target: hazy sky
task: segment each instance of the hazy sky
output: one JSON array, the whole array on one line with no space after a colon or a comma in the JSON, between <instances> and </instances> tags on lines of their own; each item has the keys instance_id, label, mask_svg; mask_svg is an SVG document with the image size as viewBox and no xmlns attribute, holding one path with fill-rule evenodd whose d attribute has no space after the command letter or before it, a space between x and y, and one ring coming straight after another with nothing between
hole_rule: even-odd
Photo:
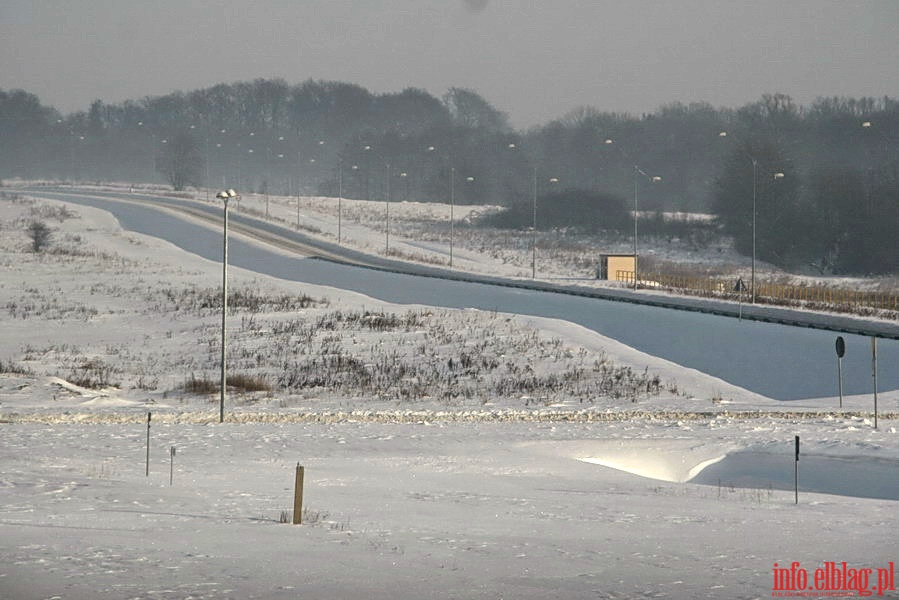
<instances>
[{"instance_id":1,"label":"hazy sky","mask_svg":"<svg viewBox=\"0 0 899 600\"><path fill-rule=\"evenodd\" d=\"M439 97L451 86L473 88L510 116L519 129L545 122L579 106L641 114L673 101L706 101L716 106L738 107L768 92L784 92L805 105L819 96L899 96L899 0L857 1L841 0L207 0L0 0L0 89L23 88L64 112L87 108L93 99L115 102L258 78L280 77L292 84L311 78L355 82L375 92L400 91L407 87L423 88Z\"/></svg>"}]
</instances>

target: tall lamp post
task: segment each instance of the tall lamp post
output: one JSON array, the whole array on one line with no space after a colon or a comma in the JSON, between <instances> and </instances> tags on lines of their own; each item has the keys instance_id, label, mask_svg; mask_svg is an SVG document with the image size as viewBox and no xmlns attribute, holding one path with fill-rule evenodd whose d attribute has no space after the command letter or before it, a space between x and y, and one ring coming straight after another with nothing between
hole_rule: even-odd
<instances>
[{"instance_id":1,"label":"tall lamp post","mask_svg":"<svg viewBox=\"0 0 899 600\"><path fill-rule=\"evenodd\" d=\"M752 248L751 271L751 282L750 286L751 294L751 303L755 305L756 299L755 267L756 261L757 239L757 181L758 161L753 156L752 160L753 168L753 188L752 211ZM771 175L775 181L785 177L784 172L776 172Z\"/></svg>"},{"instance_id":2,"label":"tall lamp post","mask_svg":"<svg viewBox=\"0 0 899 600\"><path fill-rule=\"evenodd\" d=\"M533 209L532 232L532 279L535 279L536 271L536 258L537 236L537 196L538 192L537 173L537 167L535 166L533 170Z\"/></svg>"},{"instance_id":3,"label":"tall lamp post","mask_svg":"<svg viewBox=\"0 0 899 600\"><path fill-rule=\"evenodd\" d=\"M204 149L204 161L205 173L204 184L206 201L209 202L209 188L210 184L209 177L209 129L207 125L204 137L205 142ZM192 134L196 128L196 124L191 124L189 128Z\"/></svg>"},{"instance_id":4,"label":"tall lamp post","mask_svg":"<svg viewBox=\"0 0 899 600\"><path fill-rule=\"evenodd\" d=\"M409 198L409 173L404 171L399 174L399 177L405 182L404 197L404 202L408 202Z\"/></svg>"},{"instance_id":5,"label":"tall lamp post","mask_svg":"<svg viewBox=\"0 0 899 600\"><path fill-rule=\"evenodd\" d=\"M209 153L209 139L208 126L205 136L205 157L204 161L205 165L205 180L204 184L206 201L208 204L209 200L209 189L211 185L210 176Z\"/></svg>"},{"instance_id":6,"label":"tall lamp post","mask_svg":"<svg viewBox=\"0 0 899 600\"><path fill-rule=\"evenodd\" d=\"M337 241L341 245L342 223L342 158L338 158L338 230Z\"/></svg>"},{"instance_id":7,"label":"tall lamp post","mask_svg":"<svg viewBox=\"0 0 899 600\"><path fill-rule=\"evenodd\" d=\"M755 305L757 296L756 287L756 267L757 245L757 210L758 188L758 159L754 156L745 153L751 161L753 169L752 178L752 201L751 224L752 248L751 264L750 287L750 303ZM783 172L768 173L775 181L786 177ZM719 137L724 138L728 136L727 131L720 131Z\"/></svg>"},{"instance_id":8,"label":"tall lamp post","mask_svg":"<svg viewBox=\"0 0 899 600\"><path fill-rule=\"evenodd\" d=\"M537 242L537 210L538 188L538 169L534 165L533 170L532 219L532 262L532 279L536 279L536 264ZM516 150L518 146L514 143L509 143L506 147L510 150ZM559 179L555 177L550 177L547 182L554 184L558 183Z\"/></svg>"},{"instance_id":9,"label":"tall lamp post","mask_svg":"<svg viewBox=\"0 0 899 600\"><path fill-rule=\"evenodd\" d=\"M454 231L455 183L456 170L453 164L454 161L451 155L446 156L450 164L450 206L449 221L450 229L449 252L449 267L453 268L454 252ZM469 176L465 178L465 182L470 183L475 181L475 177ZM432 145L427 148L427 152L434 152L438 149ZM514 147L514 144L510 144L510 147Z\"/></svg>"},{"instance_id":10,"label":"tall lamp post","mask_svg":"<svg viewBox=\"0 0 899 600\"><path fill-rule=\"evenodd\" d=\"M756 296L755 273L756 251L757 212L757 182L758 160L753 156L749 156L752 163L753 170L752 179L752 204L751 223L752 245L750 295L750 300L751 304L755 304ZM722 138L727 137L728 133L722 130L718 135Z\"/></svg>"},{"instance_id":11,"label":"tall lamp post","mask_svg":"<svg viewBox=\"0 0 899 600\"><path fill-rule=\"evenodd\" d=\"M224 422L224 407L226 395L226 340L227 292L228 243L228 204L229 200L238 196L236 192L232 189L216 193L216 198L221 199L224 205L223 230L223 263L222 308L221 346L220 401L220 423Z\"/></svg>"},{"instance_id":12,"label":"tall lamp post","mask_svg":"<svg viewBox=\"0 0 899 600\"><path fill-rule=\"evenodd\" d=\"M365 171L365 200L371 200L370 189L370 152L372 148L370 145L365 145L362 149L365 155L366 162Z\"/></svg>"},{"instance_id":13,"label":"tall lamp post","mask_svg":"<svg viewBox=\"0 0 899 600\"><path fill-rule=\"evenodd\" d=\"M218 171L221 172L222 182L223 187L225 184L225 177L227 157L222 149L224 147L223 143L225 134L228 132L225 128L218 131L218 139L221 140L215 144L217 151L217 157Z\"/></svg>"},{"instance_id":14,"label":"tall lamp post","mask_svg":"<svg viewBox=\"0 0 899 600\"><path fill-rule=\"evenodd\" d=\"M663 179L659 176L651 176L642 170L638 165L634 165L634 241L634 289L636 290L638 286L638 242L638 191L639 175L643 176L652 182L658 182Z\"/></svg>"},{"instance_id":15,"label":"tall lamp post","mask_svg":"<svg viewBox=\"0 0 899 600\"><path fill-rule=\"evenodd\" d=\"M389 256L389 243L390 221L389 209L391 200L391 190L392 168L391 164L385 160L383 156L378 155L379 160L383 160L387 171L386 182L385 213L385 254ZM366 161L366 171L365 175L366 179L366 198L368 199L369 187L370 157L372 149L372 145L365 145L362 149L365 155ZM402 173L400 177L406 177L407 173Z\"/></svg>"},{"instance_id":16,"label":"tall lamp post","mask_svg":"<svg viewBox=\"0 0 899 600\"><path fill-rule=\"evenodd\" d=\"M339 210L338 233L338 244L341 240L342 212L340 205L342 201L342 171L339 171L339 185L340 189L339 200ZM349 168L354 172L358 172L359 168L358 164L354 164ZM358 189L358 183L357 178L355 173L353 173L354 184ZM338 167L342 169L341 164L340 162Z\"/></svg>"},{"instance_id":17,"label":"tall lamp post","mask_svg":"<svg viewBox=\"0 0 899 600\"><path fill-rule=\"evenodd\" d=\"M532 279L536 279L536 264L537 242L537 209L538 187L537 167L535 166L533 170L533 212L532 229L533 233L532 240ZM558 178L553 177L548 179L548 182L552 184L559 182Z\"/></svg>"},{"instance_id":18,"label":"tall lamp post","mask_svg":"<svg viewBox=\"0 0 899 600\"><path fill-rule=\"evenodd\" d=\"M391 197L391 164L386 164L387 175L386 188L385 211L385 255L389 255L389 234L390 228L389 209Z\"/></svg>"},{"instance_id":19,"label":"tall lamp post","mask_svg":"<svg viewBox=\"0 0 899 600\"><path fill-rule=\"evenodd\" d=\"M638 213L639 204L638 200L639 192L639 180L641 175L649 181L654 183L662 181L662 176L652 176L643 171L635 162L633 165L633 198L634 202L633 215L634 232L633 237L634 273L634 278L633 287L635 291L638 286ZM631 161L631 157L619 147L618 151L626 160ZM609 146L615 144L615 140L607 138L603 143Z\"/></svg>"},{"instance_id":20,"label":"tall lamp post","mask_svg":"<svg viewBox=\"0 0 899 600\"><path fill-rule=\"evenodd\" d=\"M452 268L453 264L454 231L454 204L455 190L454 186L455 180L455 168L453 165L453 160L450 156L449 161L451 166L450 171L450 213L449 217L450 231L449 254L449 267ZM432 145L427 148L427 152L436 152L436 147Z\"/></svg>"},{"instance_id":21,"label":"tall lamp post","mask_svg":"<svg viewBox=\"0 0 899 600\"><path fill-rule=\"evenodd\" d=\"M70 177L73 183L73 185L76 178L75 159L75 134L73 129L70 125L67 129L69 145L70 171ZM64 125L64 121L62 119L58 119L56 124ZM84 141L84 137L83 135L78 138ZM139 122L138 125L141 126L143 122Z\"/></svg>"},{"instance_id":22,"label":"tall lamp post","mask_svg":"<svg viewBox=\"0 0 899 600\"><path fill-rule=\"evenodd\" d=\"M450 235L449 258L449 265L451 269L453 265L454 235L454 216L455 194L455 167L451 166L450 192L451 190L450 199Z\"/></svg>"},{"instance_id":23,"label":"tall lamp post","mask_svg":"<svg viewBox=\"0 0 899 600\"><path fill-rule=\"evenodd\" d=\"M755 273L757 239L756 235L757 229L757 178L758 162L756 158L752 157L753 172L752 217L752 248L751 271L751 282L750 286L751 296L751 304L755 304L756 296Z\"/></svg>"}]
</instances>

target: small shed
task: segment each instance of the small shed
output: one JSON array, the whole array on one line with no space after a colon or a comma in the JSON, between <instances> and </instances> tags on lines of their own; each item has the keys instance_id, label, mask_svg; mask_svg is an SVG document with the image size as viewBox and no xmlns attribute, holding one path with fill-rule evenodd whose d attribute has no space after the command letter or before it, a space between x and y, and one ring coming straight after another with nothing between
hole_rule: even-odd
<instances>
[{"instance_id":1,"label":"small shed","mask_svg":"<svg viewBox=\"0 0 899 600\"><path fill-rule=\"evenodd\" d=\"M635 254L600 254L600 264L597 270L597 279L617 281L632 281L635 269Z\"/></svg>"}]
</instances>

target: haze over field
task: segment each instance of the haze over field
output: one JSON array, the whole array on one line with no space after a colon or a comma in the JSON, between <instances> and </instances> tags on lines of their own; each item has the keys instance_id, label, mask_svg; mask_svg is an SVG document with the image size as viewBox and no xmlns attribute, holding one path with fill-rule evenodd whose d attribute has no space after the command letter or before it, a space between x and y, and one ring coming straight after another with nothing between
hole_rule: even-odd
<instances>
[{"instance_id":1,"label":"haze over field","mask_svg":"<svg viewBox=\"0 0 899 600\"><path fill-rule=\"evenodd\" d=\"M551 2L432 0L210 2L162 0L149 4L96 0L63 3L25 0L5 0L0 7L0 86L27 89L62 111L84 110L95 98L110 102L261 77L280 77L295 83L309 78L352 81L380 93L411 87L423 88L438 96L451 87L473 88L509 115L514 126L524 128L557 118L580 105L640 115L667 103L705 101L715 106L739 106L765 93L782 92L807 105L820 96L894 96L898 93L899 13L893 0L822 2L817 0L730 2L708 0L654 1Z\"/></svg>"},{"instance_id":2,"label":"haze over field","mask_svg":"<svg viewBox=\"0 0 899 600\"><path fill-rule=\"evenodd\" d=\"M893 2L656 2L579 2L541 3L472 1L278 2L156 2L151 7L97 0L58 4L13 0L0 7L0 179L15 177L89 181L168 181L177 191L188 186L224 186L253 191L446 202L452 192L464 203L523 207L532 195L544 197L540 228L611 228L626 232L624 206L640 199L641 210L715 213L720 229L743 255L757 248L760 258L797 273L894 275L899 269L890 234L899 228L895 199L899 183L895 161L899 131L898 12ZM504 223L514 229L530 225L521 211ZM758 227L750 232L748 211L757 201ZM546 211L565 202L551 220ZM463 185L451 186L451 172Z\"/></svg>"}]
</instances>

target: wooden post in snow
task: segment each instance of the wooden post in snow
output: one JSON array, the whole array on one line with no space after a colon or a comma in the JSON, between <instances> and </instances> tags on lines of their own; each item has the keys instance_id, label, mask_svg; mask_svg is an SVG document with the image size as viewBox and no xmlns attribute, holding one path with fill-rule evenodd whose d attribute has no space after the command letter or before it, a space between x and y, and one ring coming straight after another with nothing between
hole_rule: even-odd
<instances>
[{"instance_id":1,"label":"wooden post in snow","mask_svg":"<svg viewBox=\"0 0 899 600\"><path fill-rule=\"evenodd\" d=\"M151 415L152 413L148 411L147 428L146 456L146 476L149 477L149 470L150 448L150 437Z\"/></svg>"},{"instance_id":2,"label":"wooden post in snow","mask_svg":"<svg viewBox=\"0 0 899 600\"><path fill-rule=\"evenodd\" d=\"M298 463L296 467L294 506L292 524L302 524L303 487L304 485L304 467Z\"/></svg>"}]
</instances>

